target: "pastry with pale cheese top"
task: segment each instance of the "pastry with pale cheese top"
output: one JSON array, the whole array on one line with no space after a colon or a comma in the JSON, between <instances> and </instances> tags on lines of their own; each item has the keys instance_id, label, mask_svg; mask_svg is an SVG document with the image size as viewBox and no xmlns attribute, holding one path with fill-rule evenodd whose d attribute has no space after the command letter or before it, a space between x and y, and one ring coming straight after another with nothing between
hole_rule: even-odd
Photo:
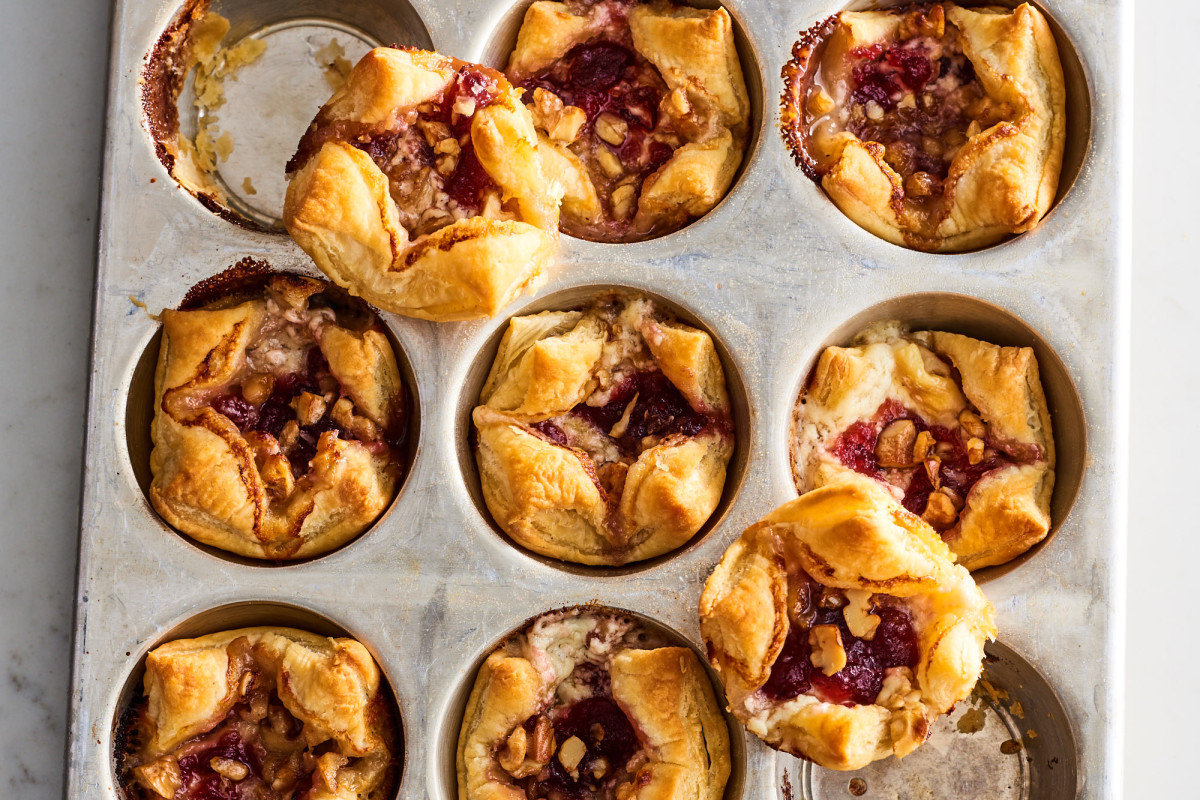
<instances>
[{"instance_id":1,"label":"pastry with pale cheese top","mask_svg":"<svg viewBox=\"0 0 1200 800\"><path fill-rule=\"evenodd\" d=\"M920 515L941 534L962 565L971 570L1006 563L1045 538L1051 528L1050 503L1054 485L1055 450L1049 414L1033 349L1026 347L1002 347L957 334L931 331L909 332L893 322L865 330L851 347L829 347L822 355L796 409L792 449L794 478L801 493L834 481L849 473L880 480L910 512Z\"/></svg>"},{"instance_id":2,"label":"pastry with pale cheese top","mask_svg":"<svg viewBox=\"0 0 1200 800\"><path fill-rule=\"evenodd\" d=\"M994 611L965 568L956 565L944 543L920 518L904 510L879 483L858 477L822 487L786 504L746 530L728 550L708 580L700 601L701 630L712 663L722 678L732 712L753 733L773 747L835 770L854 770L893 754L904 758L927 739L933 722L970 694L982 670L985 641L995 636Z\"/></svg>"},{"instance_id":3,"label":"pastry with pale cheese top","mask_svg":"<svg viewBox=\"0 0 1200 800\"><path fill-rule=\"evenodd\" d=\"M723 371L710 335L673 319L645 297L606 297L581 310L542 313L511 319L472 417L477 436L476 455L486 505L500 528L520 545L545 556L591 565L621 564L650 558L677 548L692 538L714 512L723 492L727 466L733 451L734 433Z\"/></svg>"},{"instance_id":4,"label":"pastry with pale cheese top","mask_svg":"<svg viewBox=\"0 0 1200 800\"><path fill-rule=\"evenodd\" d=\"M624 0L537 1L528 8L506 71L510 81L525 91L523 99L532 110L546 172L564 185L561 230L573 236L601 242L637 241L669 233L706 214L724 197L742 160L748 136L750 105L727 11L699 9L671 2Z\"/></svg>"},{"instance_id":5,"label":"pastry with pale cheese top","mask_svg":"<svg viewBox=\"0 0 1200 800\"><path fill-rule=\"evenodd\" d=\"M544 176L531 117L505 76L493 70L429 52L405 48L377 48L367 53L314 120L288 165L289 179L283 219L290 234L332 280L383 309L410 316L441 321L488 317L531 286L555 251L560 197L557 183Z\"/></svg>"},{"instance_id":6,"label":"pastry with pale cheese top","mask_svg":"<svg viewBox=\"0 0 1200 800\"><path fill-rule=\"evenodd\" d=\"M392 797L400 767L397 719L381 685L381 673L366 648L354 639L325 637L292 628L255 627L172 641L147 654L143 696L125 714L117 756L120 783L131 800L385 800Z\"/></svg>"},{"instance_id":7,"label":"pastry with pale cheese top","mask_svg":"<svg viewBox=\"0 0 1200 800\"><path fill-rule=\"evenodd\" d=\"M893 243L920 250L950 252L980 248L1033 228L1051 207L1057 193L1066 135L1065 83L1056 43L1046 18L1034 6L962 8L950 2L862 12L844 11L811 29L797 45L786 71L782 121L785 138L798 162L848 217L865 229Z\"/></svg>"},{"instance_id":8,"label":"pastry with pale cheese top","mask_svg":"<svg viewBox=\"0 0 1200 800\"><path fill-rule=\"evenodd\" d=\"M355 538L389 507L404 471L403 445L407 429L406 397L394 352L381 325L367 305L323 281L287 274L262 274L249 281L258 288L162 313L163 334L156 374L149 496L154 507L170 525L200 542L249 558L283 560L319 556Z\"/></svg>"},{"instance_id":9,"label":"pastry with pale cheese top","mask_svg":"<svg viewBox=\"0 0 1200 800\"><path fill-rule=\"evenodd\" d=\"M506 800L550 798L581 800L719 800L730 772L729 733L705 670L690 648L670 645L631 618L602 609L578 608L543 614L492 652L479 670L465 710L457 750L458 800Z\"/></svg>"}]
</instances>

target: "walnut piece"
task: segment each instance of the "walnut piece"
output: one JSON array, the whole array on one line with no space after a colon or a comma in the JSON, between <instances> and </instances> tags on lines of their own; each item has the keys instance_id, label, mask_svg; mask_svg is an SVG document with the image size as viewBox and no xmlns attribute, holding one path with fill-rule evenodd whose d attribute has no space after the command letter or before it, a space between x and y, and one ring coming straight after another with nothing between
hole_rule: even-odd
<instances>
[{"instance_id":1,"label":"walnut piece","mask_svg":"<svg viewBox=\"0 0 1200 800\"><path fill-rule=\"evenodd\" d=\"M846 589L847 604L843 612L847 627L854 636L860 639L871 641L881 621L880 617L871 613L872 605L870 591L855 589Z\"/></svg>"},{"instance_id":2,"label":"walnut piece","mask_svg":"<svg viewBox=\"0 0 1200 800\"><path fill-rule=\"evenodd\" d=\"M957 522L958 511L954 502L948 494L940 491L936 491L930 495L922 517L929 525L939 532L949 530Z\"/></svg>"},{"instance_id":3,"label":"walnut piece","mask_svg":"<svg viewBox=\"0 0 1200 800\"><path fill-rule=\"evenodd\" d=\"M921 431L917 436L913 446L912 455L912 463L919 463L924 461L929 455L930 451L934 448L935 440L932 434L928 431Z\"/></svg>"},{"instance_id":4,"label":"walnut piece","mask_svg":"<svg viewBox=\"0 0 1200 800\"><path fill-rule=\"evenodd\" d=\"M606 112L598 116L595 123L595 132L600 139L614 146L620 146L624 142L628 132L628 122L613 114Z\"/></svg>"},{"instance_id":5,"label":"walnut piece","mask_svg":"<svg viewBox=\"0 0 1200 800\"><path fill-rule=\"evenodd\" d=\"M274 384L274 376L270 373L250 375L243 383L241 389L242 397L250 403L258 405L266 401L273 392Z\"/></svg>"},{"instance_id":6,"label":"walnut piece","mask_svg":"<svg viewBox=\"0 0 1200 800\"><path fill-rule=\"evenodd\" d=\"M582 127L586 121L586 113L576 106L565 106L557 95L542 88L535 88L533 94L533 102L531 111L535 124L546 132L551 139L568 145L576 140Z\"/></svg>"},{"instance_id":7,"label":"walnut piece","mask_svg":"<svg viewBox=\"0 0 1200 800\"><path fill-rule=\"evenodd\" d=\"M966 442L966 452L969 465L977 465L982 459L984 454L985 444L983 440L979 438L973 437Z\"/></svg>"},{"instance_id":8,"label":"walnut piece","mask_svg":"<svg viewBox=\"0 0 1200 800\"><path fill-rule=\"evenodd\" d=\"M815 626L810 630L808 639L811 648L810 661L814 667L821 669L826 676L832 676L845 667L847 662L847 656L841 639L840 630L836 625L825 624Z\"/></svg>"},{"instance_id":9,"label":"walnut piece","mask_svg":"<svg viewBox=\"0 0 1200 800\"><path fill-rule=\"evenodd\" d=\"M965 409L959 413L958 418L960 425L965 433L971 437L983 438L986 437L987 430L986 426L980 417L968 409Z\"/></svg>"},{"instance_id":10,"label":"walnut piece","mask_svg":"<svg viewBox=\"0 0 1200 800\"><path fill-rule=\"evenodd\" d=\"M530 757L542 765L548 764L556 749L556 742L553 727L549 719L545 716L539 716L535 724L532 734L532 741L529 751Z\"/></svg>"},{"instance_id":11,"label":"walnut piece","mask_svg":"<svg viewBox=\"0 0 1200 800\"><path fill-rule=\"evenodd\" d=\"M634 186L630 184L623 184L614 190L611 197L613 216L615 219L622 220L628 218L634 210L636 197L636 190Z\"/></svg>"},{"instance_id":12,"label":"walnut piece","mask_svg":"<svg viewBox=\"0 0 1200 800\"><path fill-rule=\"evenodd\" d=\"M558 757L560 762L565 769L574 776L576 774L578 766L586 754L586 747L581 739L575 736L570 736L562 745L559 750Z\"/></svg>"},{"instance_id":13,"label":"walnut piece","mask_svg":"<svg viewBox=\"0 0 1200 800\"><path fill-rule=\"evenodd\" d=\"M504 746L497 755L497 760L500 766L515 777L525 777L517 774L520 770L525 761L527 742L527 736L524 728L518 725L509 736Z\"/></svg>"},{"instance_id":14,"label":"walnut piece","mask_svg":"<svg viewBox=\"0 0 1200 800\"><path fill-rule=\"evenodd\" d=\"M917 434L915 423L911 420L896 420L885 427L879 435L875 449L875 453L880 466L886 468L901 468L911 466L910 456L912 453Z\"/></svg>"},{"instance_id":15,"label":"walnut piece","mask_svg":"<svg viewBox=\"0 0 1200 800\"><path fill-rule=\"evenodd\" d=\"M182 781L181 772L176 758L170 754L160 758L153 762L134 768L135 779L146 788L165 798L173 798L180 787Z\"/></svg>"},{"instance_id":16,"label":"walnut piece","mask_svg":"<svg viewBox=\"0 0 1200 800\"><path fill-rule=\"evenodd\" d=\"M821 116L828 113L834 109L836 103L826 90L820 87L816 87L810 93L808 99L808 111L814 116Z\"/></svg>"},{"instance_id":17,"label":"walnut piece","mask_svg":"<svg viewBox=\"0 0 1200 800\"><path fill-rule=\"evenodd\" d=\"M248 768L240 762L229 758L219 756L210 759L210 766L213 771L232 781L240 781L245 779L249 774Z\"/></svg>"},{"instance_id":18,"label":"walnut piece","mask_svg":"<svg viewBox=\"0 0 1200 800\"><path fill-rule=\"evenodd\" d=\"M600 146L596 148L595 154L596 160L602 171L608 178L613 179L621 177L624 173L624 169L618 157L610 150L604 146Z\"/></svg>"},{"instance_id":19,"label":"walnut piece","mask_svg":"<svg viewBox=\"0 0 1200 800\"><path fill-rule=\"evenodd\" d=\"M312 425L318 421L324 416L326 409L326 403L322 396L305 391L294 397L290 404L295 412L300 425Z\"/></svg>"},{"instance_id":20,"label":"walnut piece","mask_svg":"<svg viewBox=\"0 0 1200 800\"><path fill-rule=\"evenodd\" d=\"M360 441L372 441L378 437L378 429L371 420L355 413L353 402L347 398L341 398L335 403L331 412L331 417L334 422Z\"/></svg>"}]
</instances>

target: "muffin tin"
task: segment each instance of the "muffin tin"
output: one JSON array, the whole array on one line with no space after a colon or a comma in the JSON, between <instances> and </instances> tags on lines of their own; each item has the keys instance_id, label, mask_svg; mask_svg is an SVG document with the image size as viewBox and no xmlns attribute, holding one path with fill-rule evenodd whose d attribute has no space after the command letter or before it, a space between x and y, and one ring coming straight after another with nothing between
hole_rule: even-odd
<instances>
[{"instance_id":1,"label":"muffin tin","mask_svg":"<svg viewBox=\"0 0 1200 800\"><path fill-rule=\"evenodd\" d=\"M711 213L680 231L645 243L610 245L563 238L558 262L535 297L522 297L493 320L439 325L382 313L402 360L419 426L410 441L411 470L391 509L364 535L334 553L299 564L260 565L197 546L162 523L146 500L149 407L159 326L152 312L178 305L189 287L247 256L281 269L317 275L311 261L284 235L267 231L278 212L265 197L234 199L218 214L177 186L157 156L142 114L143 61L187 3L115 3L82 514L66 797L116 798L114 729L150 649L169 639L247 625L280 623L355 636L371 650L388 679L402 719L405 764L397 797L454 800L454 750L465 697L481 659L525 619L556 607L593 602L635 613L698 648L697 601L704 581L731 540L794 493L788 443L795 401L821 347L844 340L866 322L884 317L1036 347L1051 407L1059 458L1053 534L1019 562L979 574L1001 630L976 701L964 703L923 748L905 761L887 760L859 773L832 773L772 751L736 726L728 800L864 797L1112 798L1120 795L1129 256L1128 197L1130 2L1065 0L1043 8L1055 24L1068 81L1070 122L1059 202L1035 230L991 248L961 255L926 255L892 246L853 225L793 164L777 132L780 73L798 33L844 6L819 0L728 0L752 102L755 131L735 187ZM523 552L500 534L482 507L467 438L470 410L509 316L581 303L612 286L650 293L715 337L734 399L738 444L720 508L691 544L663 557L617 570L571 567ZM269 39L260 71L288 70L328 41L425 45L464 59L502 65L526 3L503 0L214 0L211 7L233 22L226 44L250 35ZM327 85L278 109L279 92L255 90L254 71L246 67L220 116L241 143L234 122L309 119L328 94ZM279 169L290 155L251 133L226 185ZM1004 778L986 789L954 782L975 772ZM975 710L984 728L960 733L959 722Z\"/></svg>"}]
</instances>

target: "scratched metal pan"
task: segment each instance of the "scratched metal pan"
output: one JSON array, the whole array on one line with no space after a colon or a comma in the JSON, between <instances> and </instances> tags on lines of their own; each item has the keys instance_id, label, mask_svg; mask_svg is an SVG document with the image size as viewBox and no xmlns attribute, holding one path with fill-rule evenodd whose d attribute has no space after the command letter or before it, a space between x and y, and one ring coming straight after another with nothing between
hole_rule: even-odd
<instances>
[{"instance_id":1,"label":"scratched metal pan","mask_svg":"<svg viewBox=\"0 0 1200 800\"><path fill-rule=\"evenodd\" d=\"M347 59L376 44L412 44L495 65L502 64L528 2L497 0L214 0L212 8L232 21L226 44L252 37L268 42L263 56L226 83L226 105L214 113L236 144L217 176L223 196L198 198L175 184L143 122L143 65L185 9L180 0L118 0L114 12L82 515L66 797L115 799L114 726L136 685L146 652L165 640L242 625L279 623L356 636L373 652L388 680L402 720L405 760L397 797L453 800L453 749L466 692L483 655L527 617L562 605L595 602L632 612L692 647L700 647L696 606L703 582L723 551L744 528L794 494L786 441L797 393L822 346L845 341L866 322L890 317L1036 348L1051 405L1059 457L1052 537L1014 565L980 575L997 612L1001 640L990 646L986 680L914 756L851 774L830 772L774 752L733 726L735 767L726 798L1116 798L1120 793L1129 258L1129 111L1132 2L1064 0L1042 6L1053 21L1068 79L1070 124L1063 180L1058 203L1036 230L994 247L961 255L926 255L889 245L851 224L792 163L777 132L780 72L798 32L846 6L827 0L727 0L754 108L754 134L735 187L714 211L680 232L638 244L605 245L564 238L559 262L537 295L520 299L494 320L440 325L383 314L420 408L409 473L390 511L361 538L325 557L285 567L250 564L195 545L160 521L145 497L152 365L160 326L149 312L178 305L189 287L247 256L284 270L316 274L310 260L277 229L282 168L300 131L330 92L314 55L336 37ZM735 399L738 444L721 507L692 545L648 563L614 571L569 568L519 549L501 534L484 511L466 438L467 418L508 315L579 304L611 286L647 292L715 336ZM189 111L177 120L185 130L216 122Z\"/></svg>"}]
</instances>

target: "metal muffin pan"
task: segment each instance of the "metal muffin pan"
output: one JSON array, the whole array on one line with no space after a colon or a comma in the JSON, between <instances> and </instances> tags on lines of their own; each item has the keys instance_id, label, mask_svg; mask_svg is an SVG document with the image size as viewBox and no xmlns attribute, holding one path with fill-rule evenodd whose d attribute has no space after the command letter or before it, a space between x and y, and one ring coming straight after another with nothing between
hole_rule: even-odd
<instances>
[{"instance_id":1,"label":"metal muffin pan","mask_svg":"<svg viewBox=\"0 0 1200 800\"><path fill-rule=\"evenodd\" d=\"M142 121L140 77L144 58L181 8L177 2L115 3L82 514L66 797L114 799L113 732L147 651L170 638L254 623L286 622L353 635L369 647L388 678L403 720L404 764L397 797L453 800L453 754L464 696L485 653L529 617L563 605L596 602L644 616L700 647L696 604L704 581L724 550L747 526L795 494L788 454L793 407L819 346L848 336L847 324L885 302L913 322L976 324L1038 349L1043 373L1066 377L1049 386L1060 465L1054 536L1017 566L990 576L983 588L996 607L1000 633L986 677L1010 702L989 695L984 730L1025 732L1011 700L1038 711L1005 798L1119 797L1121 778L1125 444L1130 263L1128 217L1130 2L1066 0L1044 7L1057 25L1071 99L1066 168L1058 204L1036 230L991 248L962 255L929 255L897 248L854 226L792 163L777 133L781 70L798 32L844 6L817 0L729 0L758 128L731 194L709 215L678 232L649 242L613 246L563 238L560 258L536 296L522 298L494 320L439 325L383 313L382 319L411 368L421 421L408 477L393 507L368 533L332 554L303 563L269 567L226 558L173 532L155 514L142 491L147 350L160 328L150 312L177 305L189 287L246 256L315 276L311 262L286 236L233 225L178 188L158 159ZM689 546L644 566L612 571L567 568L518 549L497 532L478 504L465 418L500 332L512 314L580 302L603 286L656 294L717 338L731 386L745 387L734 466L717 519ZM213 7L235 22L227 43L302 22L328 30L352 27L368 42L394 42L375 20L404 20L416 41L457 57L498 63L525 4L496 0L391 0L348 2L223 0ZM940 733L909 759L878 764L861 774L831 773L776 753L735 727L735 773L727 800L851 796L850 780L861 776L865 797L951 796L948 783L929 788L930 759L963 733ZM930 300L930 292L976 298L1004 312L989 320L954 316L972 300ZM965 771L993 768L989 747L979 756L948 754Z\"/></svg>"}]
</instances>

